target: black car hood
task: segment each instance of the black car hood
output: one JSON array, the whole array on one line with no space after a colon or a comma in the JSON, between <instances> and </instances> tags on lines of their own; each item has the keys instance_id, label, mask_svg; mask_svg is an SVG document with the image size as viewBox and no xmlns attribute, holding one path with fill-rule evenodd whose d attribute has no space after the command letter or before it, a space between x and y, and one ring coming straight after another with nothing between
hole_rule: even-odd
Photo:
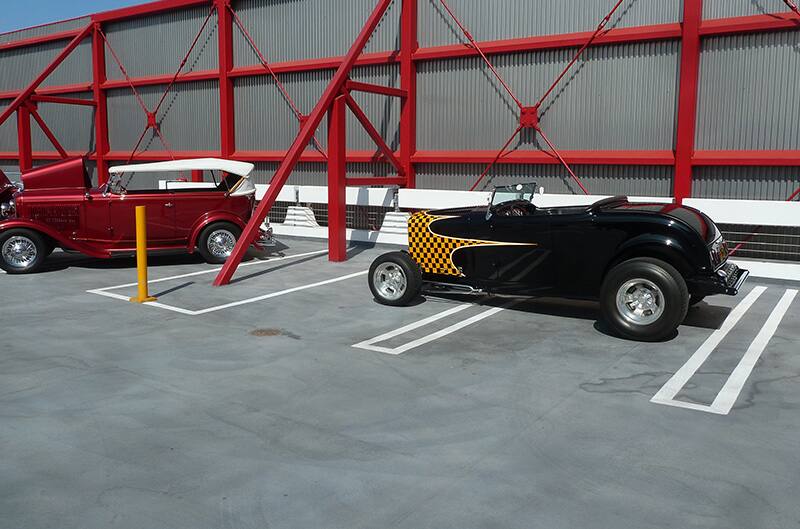
<instances>
[{"instance_id":1,"label":"black car hood","mask_svg":"<svg viewBox=\"0 0 800 529\"><path fill-rule=\"evenodd\" d=\"M466 207L432 210L428 212L430 215L439 216L457 217L477 213L481 213L485 214L488 210L488 206L480 206L476 207Z\"/></svg>"},{"instance_id":2,"label":"black car hood","mask_svg":"<svg viewBox=\"0 0 800 529\"><path fill-rule=\"evenodd\" d=\"M688 225L696 232L700 235L707 244L713 243L720 234L714 222L707 216L699 210L689 207L670 204L656 204L652 203L634 204L629 203L611 208L615 212L626 210L639 213L651 213L655 215L662 215L677 219Z\"/></svg>"}]
</instances>

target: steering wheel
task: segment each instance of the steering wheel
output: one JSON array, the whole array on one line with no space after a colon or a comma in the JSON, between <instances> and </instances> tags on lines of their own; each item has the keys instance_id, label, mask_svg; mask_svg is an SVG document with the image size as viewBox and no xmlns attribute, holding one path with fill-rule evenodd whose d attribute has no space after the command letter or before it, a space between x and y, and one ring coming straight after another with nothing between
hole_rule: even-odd
<instances>
[{"instance_id":1,"label":"steering wheel","mask_svg":"<svg viewBox=\"0 0 800 529\"><path fill-rule=\"evenodd\" d=\"M498 206L495 212L498 216L513 217L524 217L532 214L532 206L529 202L522 200L516 200Z\"/></svg>"}]
</instances>

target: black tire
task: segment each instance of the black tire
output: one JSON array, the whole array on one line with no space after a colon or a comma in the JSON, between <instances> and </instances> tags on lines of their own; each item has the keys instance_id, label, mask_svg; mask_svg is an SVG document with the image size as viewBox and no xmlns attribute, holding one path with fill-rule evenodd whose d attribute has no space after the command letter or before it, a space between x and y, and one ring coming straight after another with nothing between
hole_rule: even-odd
<instances>
[{"instance_id":1,"label":"black tire","mask_svg":"<svg viewBox=\"0 0 800 529\"><path fill-rule=\"evenodd\" d=\"M36 231L20 228L16 228L0 233L0 267L9 274L23 274L34 273L40 270L47 256L49 247L47 238ZM25 256L19 255L17 260L14 260L14 245L22 244L27 250ZM18 259L24 257L23 262Z\"/></svg>"},{"instance_id":2,"label":"black tire","mask_svg":"<svg viewBox=\"0 0 800 529\"><path fill-rule=\"evenodd\" d=\"M212 264L222 264L226 261L233 249L241 234L241 229L234 224L227 222L218 222L209 225L203 229L198 238L197 245L197 249L206 262ZM233 246L229 245L232 237ZM221 244L225 248L220 248Z\"/></svg>"},{"instance_id":3,"label":"black tire","mask_svg":"<svg viewBox=\"0 0 800 529\"><path fill-rule=\"evenodd\" d=\"M601 291L601 309L606 322L622 337L639 341L659 341L673 334L686 316L690 298L686 284L680 273L671 265L661 260L650 258L636 258L624 262L614 267L606 276ZM618 304L618 295L625 296L625 292L632 296L645 296L640 300L646 304L655 299L655 305L639 314L629 308L637 308L626 304L624 296ZM629 282L630 288L623 290ZM651 288L654 285L660 293Z\"/></svg>"},{"instance_id":4,"label":"black tire","mask_svg":"<svg viewBox=\"0 0 800 529\"><path fill-rule=\"evenodd\" d=\"M689 303L690 307L692 307L700 303L704 300L706 296L704 295L698 295L695 294L691 295Z\"/></svg>"},{"instance_id":5,"label":"black tire","mask_svg":"<svg viewBox=\"0 0 800 529\"><path fill-rule=\"evenodd\" d=\"M392 252L380 256L371 264L368 279L370 289L377 302L388 306L407 306L420 295L423 283L421 270L408 253L402 252ZM392 279L389 274L398 274Z\"/></svg>"}]
</instances>

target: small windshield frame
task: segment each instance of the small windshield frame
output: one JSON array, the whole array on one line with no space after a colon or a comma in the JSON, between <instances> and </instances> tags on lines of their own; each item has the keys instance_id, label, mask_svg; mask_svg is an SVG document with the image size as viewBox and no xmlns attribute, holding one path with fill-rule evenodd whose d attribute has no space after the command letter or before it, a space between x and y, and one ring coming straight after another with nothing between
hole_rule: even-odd
<instances>
[{"instance_id":1,"label":"small windshield frame","mask_svg":"<svg viewBox=\"0 0 800 529\"><path fill-rule=\"evenodd\" d=\"M521 183L508 186L500 186L495 188L492 195L490 203L490 208L494 208L505 203L522 200L532 202L537 190L537 183Z\"/></svg>"}]
</instances>

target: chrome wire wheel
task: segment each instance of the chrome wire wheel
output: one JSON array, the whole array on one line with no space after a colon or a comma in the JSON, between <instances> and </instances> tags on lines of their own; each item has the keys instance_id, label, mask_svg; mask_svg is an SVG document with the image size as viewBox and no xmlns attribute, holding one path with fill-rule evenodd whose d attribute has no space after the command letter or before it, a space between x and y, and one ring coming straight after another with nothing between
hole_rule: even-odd
<instances>
[{"instance_id":1,"label":"chrome wire wheel","mask_svg":"<svg viewBox=\"0 0 800 529\"><path fill-rule=\"evenodd\" d=\"M617 291L616 302L617 310L628 321L637 325L649 325L657 321L665 311L665 300L661 289L652 281L645 279L634 279L624 283Z\"/></svg>"},{"instance_id":2,"label":"chrome wire wheel","mask_svg":"<svg viewBox=\"0 0 800 529\"><path fill-rule=\"evenodd\" d=\"M38 252L34 241L22 235L15 235L5 241L0 251L5 262L9 266L17 269L24 270L33 264L37 258Z\"/></svg>"},{"instance_id":3,"label":"chrome wire wheel","mask_svg":"<svg viewBox=\"0 0 800 529\"><path fill-rule=\"evenodd\" d=\"M232 253L236 244L236 236L230 231L226 229L217 229L210 234L207 240L207 248L210 254L217 258L227 259Z\"/></svg>"},{"instance_id":4,"label":"chrome wire wheel","mask_svg":"<svg viewBox=\"0 0 800 529\"><path fill-rule=\"evenodd\" d=\"M373 276L373 283L379 294L385 299L391 301L395 301L401 298L406 292L408 285L408 281L404 270L398 265L392 262L386 262L379 265L375 270Z\"/></svg>"}]
</instances>

